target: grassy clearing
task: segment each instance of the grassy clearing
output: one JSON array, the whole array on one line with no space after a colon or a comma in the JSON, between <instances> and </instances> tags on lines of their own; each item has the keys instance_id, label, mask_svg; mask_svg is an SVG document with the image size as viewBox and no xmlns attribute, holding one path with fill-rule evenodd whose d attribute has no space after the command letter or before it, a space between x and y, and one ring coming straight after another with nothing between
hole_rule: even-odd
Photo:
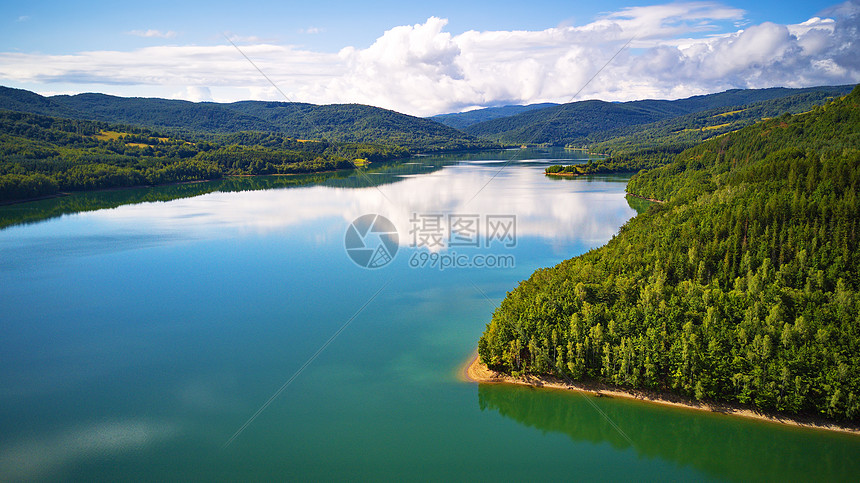
<instances>
[{"instance_id":1,"label":"grassy clearing","mask_svg":"<svg viewBox=\"0 0 860 483\"><path fill-rule=\"evenodd\" d=\"M100 131L99 134L93 135L94 138L103 141L107 141L116 140L126 136L128 133L119 132L113 131Z\"/></svg>"},{"instance_id":2,"label":"grassy clearing","mask_svg":"<svg viewBox=\"0 0 860 483\"><path fill-rule=\"evenodd\" d=\"M737 110L723 113L717 114L711 117L719 118L720 117L725 117L729 116L746 111L748 109L739 109L741 110Z\"/></svg>"}]
</instances>

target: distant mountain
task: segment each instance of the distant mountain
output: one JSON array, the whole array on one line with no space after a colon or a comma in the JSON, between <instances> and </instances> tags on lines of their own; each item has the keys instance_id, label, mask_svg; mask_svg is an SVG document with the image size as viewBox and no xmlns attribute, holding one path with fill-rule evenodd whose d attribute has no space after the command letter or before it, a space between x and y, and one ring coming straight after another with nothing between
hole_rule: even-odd
<instances>
[{"instance_id":1,"label":"distant mountain","mask_svg":"<svg viewBox=\"0 0 860 483\"><path fill-rule=\"evenodd\" d=\"M511 116L532 110L555 106L559 104L551 103L539 103L541 104L519 105L510 105L499 107L493 107L473 110L465 112L457 113L442 114L430 117L432 120L460 130L477 123L499 118Z\"/></svg>"},{"instance_id":2,"label":"distant mountain","mask_svg":"<svg viewBox=\"0 0 860 483\"><path fill-rule=\"evenodd\" d=\"M781 98L757 102L740 106L716 108L675 117L647 124L593 133L586 144L590 151L607 155L605 159L590 163L565 166L553 166L546 169L548 173L559 173L563 176L602 174L617 172L636 172L661 166L672 162L677 154L710 139L728 134L763 120L788 114L792 115L807 112L835 98L826 91L812 91Z\"/></svg>"},{"instance_id":3,"label":"distant mountain","mask_svg":"<svg viewBox=\"0 0 860 483\"><path fill-rule=\"evenodd\" d=\"M0 109L83 120L90 120L121 124L142 126L187 135L235 133L241 131L275 132L302 139L322 139L341 142L367 142L398 145L417 151L429 151L483 147L491 147L492 143L476 139L460 131L433 121L374 107L354 104L344 105L318 105L298 103L251 101L231 103L193 102L152 98L127 98L94 93L45 97L28 91L0 86Z\"/></svg>"},{"instance_id":4,"label":"distant mountain","mask_svg":"<svg viewBox=\"0 0 860 483\"><path fill-rule=\"evenodd\" d=\"M533 144L544 143L560 145L585 141L593 134L651 123L710 109L738 106L812 92L821 92L833 96L840 96L849 93L854 86L825 86L800 89L781 88L734 90L672 101L662 100L647 100L613 103L596 100L582 101L528 111L512 116L490 120L468 126L463 130L469 134L500 142Z\"/></svg>"},{"instance_id":5,"label":"distant mountain","mask_svg":"<svg viewBox=\"0 0 860 483\"><path fill-rule=\"evenodd\" d=\"M611 154L628 151L659 148L678 153L711 138L735 131L747 126L768 118L777 117L786 113L797 114L808 111L835 98L831 89L826 88L819 91L808 91L783 97L736 106L709 109L651 123L597 133L591 136L590 149L596 152Z\"/></svg>"},{"instance_id":6,"label":"distant mountain","mask_svg":"<svg viewBox=\"0 0 860 483\"><path fill-rule=\"evenodd\" d=\"M81 119L82 113L69 108L56 102L51 97L45 97L30 91L2 86L0 86L0 109L4 109L12 111L60 117Z\"/></svg>"},{"instance_id":7,"label":"distant mountain","mask_svg":"<svg viewBox=\"0 0 860 483\"><path fill-rule=\"evenodd\" d=\"M224 105L235 113L261 120L277 127L279 131L293 137L315 139L323 138L334 141L347 142L379 142L420 149L458 149L485 146L489 147L489 143L478 140L458 130L431 120L415 117L384 109L360 104L318 105L294 103L254 101L243 101Z\"/></svg>"}]
</instances>

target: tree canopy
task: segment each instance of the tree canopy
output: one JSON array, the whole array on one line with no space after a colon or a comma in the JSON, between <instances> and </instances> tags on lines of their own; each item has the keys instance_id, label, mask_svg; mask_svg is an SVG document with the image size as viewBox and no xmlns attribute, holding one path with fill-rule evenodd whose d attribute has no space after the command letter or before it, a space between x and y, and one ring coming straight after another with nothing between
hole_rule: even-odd
<instances>
[{"instance_id":1,"label":"tree canopy","mask_svg":"<svg viewBox=\"0 0 860 483\"><path fill-rule=\"evenodd\" d=\"M800 115L787 114L712 139L672 157L670 164L634 175L627 192L667 201L630 220L608 244L550 268L538 270L507 295L478 342L482 361L506 372L555 374L576 379L592 378L620 386L672 391L700 399L749 404L763 410L821 414L838 420L860 421L860 312L858 239L860 235L860 86L844 97Z\"/></svg>"},{"instance_id":2,"label":"tree canopy","mask_svg":"<svg viewBox=\"0 0 860 483\"><path fill-rule=\"evenodd\" d=\"M294 174L353 168L355 160L379 161L405 157L410 153L403 147L382 144L315 141L302 141L277 133L243 132L194 138L181 138L135 126L114 125L103 122L67 119L0 110L0 202L51 195L61 191L74 191L161 184L216 179L227 175Z\"/></svg>"}]
</instances>

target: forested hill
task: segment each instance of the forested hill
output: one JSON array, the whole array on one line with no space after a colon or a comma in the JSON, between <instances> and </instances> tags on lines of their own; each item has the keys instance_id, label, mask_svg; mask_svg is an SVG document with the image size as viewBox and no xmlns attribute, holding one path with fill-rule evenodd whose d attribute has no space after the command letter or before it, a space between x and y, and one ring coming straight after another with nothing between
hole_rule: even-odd
<instances>
[{"instance_id":1,"label":"forested hill","mask_svg":"<svg viewBox=\"0 0 860 483\"><path fill-rule=\"evenodd\" d=\"M496 147L495 143L479 140L453 128L428 119L410 116L389 110L358 104L320 105L278 102L242 101L224 106L241 115L263 120L278 127L278 131L293 137L308 139L325 139L341 142L374 142L401 146L418 151L432 151Z\"/></svg>"},{"instance_id":2,"label":"forested hill","mask_svg":"<svg viewBox=\"0 0 860 483\"><path fill-rule=\"evenodd\" d=\"M74 191L216 179L226 175L293 174L353 168L374 161L388 160L408 156L406 148L390 145L297 140L277 133L243 132L220 135L209 135L205 139L183 138L134 126L114 125L102 122L77 120L0 110L0 202L26 199L55 194L61 191Z\"/></svg>"},{"instance_id":3,"label":"forested hill","mask_svg":"<svg viewBox=\"0 0 860 483\"><path fill-rule=\"evenodd\" d=\"M348 142L377 143L401 146L414 151L431 151L493 147L493 143L476 139L457 130L433 121L375 107L360 105L321 105L279 102L247 101L228 104L147 98L128 98L99 94L64 95L45 97L28 91L0 86L0 109L83 120L89 120L146 127L186 137L204 134L222 134L243 131L255 131L280 133L292 138Z\"/></svg>"},{"instance_id":4,"label":"forested hill","mask_svg":"<svg viewBox=\"0 0 860 483\"><path fill-rule=\"evenodd\" d=\"M860 423L860 254L858 248L860 228L860 86L849 95L805 114L781 116L719 137L682 153L669 165L634 176L627 187L631 193L668 200L629 221L607 245L534 274L506 296L478 343L481 360L499 369L517 373L549 373L577 379L592 378L627 387L671 391L702 399L750 404L762 410L817 414Z\"/></svg>"},{"instance_id":5,"label":"forested hill","mask_svg":"<svg viewBox=\"0 0 860 483\"><path fill-rule=\"evenodd\" d=\"M600 174L618 172L633 173L662 166L672 161L677 154L706 140L724 135L760 121L788 113L795 114L806 112L833 99L828 91L814 91L740 106L712 109L639 126L628 127L590 135L589 151L606 154L607 158L587 163L564 166L552 166L545 169L548 174L577 175Z\"/></svg>"},{"instance_id":6,"label":"forested hill","mask_svg":"<svg viewBox=\"0 0 860 483\"><path fill-rule=\"evenodd\" d=\"M454 128L461 130L471 125L494 119L511 116L532 110L541 109L558 105L553 103L539 103L541 104L519 105L511 105L499 107L492 107L472 110L466 112L442 114L430 117L430 119Z\"/></svg>"},{"instance_id":7,"label":"forested hill","mask_svg":"<svg viewBox=\"0 0 860 483\"><path fill-rule=\"evenodd\" d=\"M535 144L544 143L559 145L594 141L589 137L613 130L646 124L712 109L738 106L810 92L821 92L834 97L847 94L854 86L827 86L800 89L778 88L734 90L672 101L660 100L646 100L616 103L593 100L575 102L526 112L471 125L463 129L469 134L501 142Z\"/></svg>"}]
</instances>

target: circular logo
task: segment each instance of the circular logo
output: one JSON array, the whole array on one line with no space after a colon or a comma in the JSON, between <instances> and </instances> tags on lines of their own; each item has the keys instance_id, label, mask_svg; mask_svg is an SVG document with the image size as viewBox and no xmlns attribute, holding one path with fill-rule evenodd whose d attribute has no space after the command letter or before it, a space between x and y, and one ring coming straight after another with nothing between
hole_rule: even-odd
<instances>
[{"instance_id":1,"label":"circular logo","mask_svg":"<svg viewBox=\"0 0 860 483\"><path fill-rule=\"evenodd\" d=\"M385 217L377 214L366 214L354 220L347 229L344 242L347 253L352 260L361 267L374 269L382 267L393 260L398 250L399 236L393 223Z\"/></svg>"}]
</instances>

